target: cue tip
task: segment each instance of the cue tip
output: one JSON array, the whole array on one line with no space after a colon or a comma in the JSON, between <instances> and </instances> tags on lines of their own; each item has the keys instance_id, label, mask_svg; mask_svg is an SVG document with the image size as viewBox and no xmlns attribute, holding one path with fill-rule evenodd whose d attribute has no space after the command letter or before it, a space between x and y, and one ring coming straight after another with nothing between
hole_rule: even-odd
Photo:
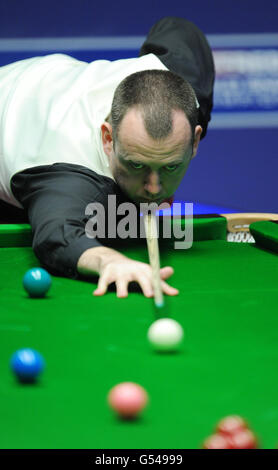
<instances>
[{"instance_id":1,"label":"cue tip","mask_svg":"<svg viewBox=\"0 0 278 470\"><path fill-rule=\"evenodd\" d=\"M155 301L155 306L158 308L163 308L165 305L164 301Z\"/></svg>"}]
</instances>

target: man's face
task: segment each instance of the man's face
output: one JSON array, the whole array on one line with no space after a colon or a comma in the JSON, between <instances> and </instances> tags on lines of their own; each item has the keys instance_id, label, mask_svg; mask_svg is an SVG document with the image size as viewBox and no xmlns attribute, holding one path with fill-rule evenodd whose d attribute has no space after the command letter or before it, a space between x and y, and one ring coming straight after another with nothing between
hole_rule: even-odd
<instances>
[{"instance_id":1,"label":"man's face","mask_svg":"<svg viewBox=\"0 0 278 470\"><path fill-rule=\"evenodd\" d=\"M159 204L164 200L172 196L179 185L188 167L190 161L196 153L202 128L197 132L197 139L192 148L190 124L182 111L173 110L173 130L168 137L160 141L152 139L146 132L140 110L132 107L124 116L119 129L118 137L113 146L111 126L106 122L102 127L102 135L104 150L108 157L111 170L115 180L122 190L134 203L147 202L155 202Z\"/></svg>"}]
</instances>

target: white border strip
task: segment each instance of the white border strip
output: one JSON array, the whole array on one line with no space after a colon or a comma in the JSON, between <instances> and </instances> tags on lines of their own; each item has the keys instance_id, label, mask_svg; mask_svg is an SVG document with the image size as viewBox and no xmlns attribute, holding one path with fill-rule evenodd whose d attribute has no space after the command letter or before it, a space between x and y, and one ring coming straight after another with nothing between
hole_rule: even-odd
<instances>
[{"instance_id":1,"label":"white border strip","mask_svg":"<svg viewBox=\"0 0 278 470\"><path fill-rule=\"evenodd\" d=\"M146 37L144 36L133 36L95 37L67 37L59 38L55 37L41 38L22 38L0 39L0 52L51 51L98 50L139 50ZM278 33L263 33L261 34L245 34L207 35L207 38L212 48L243 47L278 47Z\"/></svg>"},{"instance_id":2,"label":"white border strip","mask_svg":"<svg viewBox=\"0 0 278 470\"><path fill-rule=\"evenodd\" d=\"M259 34L238 34L216 35L207 35L208 42L209 42L212 48L241 47L278 47L278 33L261 33Z\"/></svg>"},{"instance_id":3,"label":"white border strip","mask_svg":"<svg viewBox=\"0 0 278 470\"><path fill-rule=\"evenodd\" d=\"M274 111L272 112L250 112L234 113L236 112L218 113L219 112L212 113L212 118L209 124L209 129L242 128L272 128L270 127L278 128L278 112Z\"/></svg>"},{"instance_id":4,"label":"white border strip","mask_svg":"<svg viewBox=\"0 0 278 470\"><path fill-rule=\"evenodd\" d=\"M97 50L139 50L146 37L136 36L131 36L121 37L117 37L75 37L53 38L33 38L11 39L0 39L0 52L10 52L15 51L19 52L32 51L52 51Z\"/></svg>"}]
</instances>

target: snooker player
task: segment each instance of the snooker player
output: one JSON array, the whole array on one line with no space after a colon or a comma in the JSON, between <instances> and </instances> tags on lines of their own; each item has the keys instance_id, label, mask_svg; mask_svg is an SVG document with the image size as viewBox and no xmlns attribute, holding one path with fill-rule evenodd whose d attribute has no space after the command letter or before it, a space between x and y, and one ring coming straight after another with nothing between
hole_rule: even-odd
<instances>
[{"instance_id":1,"label":"snooker player","mask_svg":"<svg viewBox=\"0 0 278 470\"><path fill-rule=\"evenodd\" d=\"M54 274L74 278L99 274L98 287L93 294L104 295L110 283L115 283L118 297L127 297L129 282L138 282L146 298L153 295L150 265L130 259L98 238L89 238L85 232L85 209L89 203L97 202L106 207L108 195L116 195L118 204L127 201L137 204L155 202L159 204L172 196L179 185L192 158L196 155L200 139L205 136L213 102L214 66L211 50L203 33L192 23L182 18L166 17L156 23L150 31L137 58L114 61L98 60L88 64L62 54L56 54L19 61L0 68L0 153L0 199L27 211L33 234L33 248L42 265ZM176 295L178 291L165 282L174 272L169 265L160 270L163 292L168 295Z\"/></svg>"}]
</instances>

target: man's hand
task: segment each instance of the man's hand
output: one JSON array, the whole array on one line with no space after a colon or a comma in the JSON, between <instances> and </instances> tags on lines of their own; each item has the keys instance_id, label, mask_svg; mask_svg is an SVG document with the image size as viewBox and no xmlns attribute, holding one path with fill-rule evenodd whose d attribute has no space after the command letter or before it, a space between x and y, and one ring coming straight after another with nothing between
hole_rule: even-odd
<instances>
[{"instance_id":1,"label":"man's hand","mask_svg":"<svg viewBox=\"0 0 278 470\"><path fill-rule=\"evenodd\" d=\"M137 281L146 297L151 297L154 295L152 285L152 270L150 265L123 257L122 259L112 260L106 263L100 272L100 276L98 284L98 288L94 291L94 295L101 295L105 294L109 285L113 282L116 284L117 296L122 298L128 296L128 284L133 281ZM173 268L169 267L165 267L160 269L162 292L168 295L178 295L178 290L168 285L164 280L171 276L173 273Z\"/></svg>"},{"instance_id":2,"label":"man's hand","mask_svg":"<svg viewBox=\"0 0 278 470\"><path fill-rule=\"evenodd\" d=\"M123 298L128 296L128 284L135 281L139 284L145 296L150 297L154 296L152 285L152 270L149 264L144 263L133 260L112 249L104 247L97 247L85 251L81 256L78 262L78 271L82 274L87 274L99 273L98 286L93 295L100 296L105 294L109 285L114 282L116 284L117 296ZM160 269L162 292L168 295L178 295L178 290L170 286L165 282L174 272L172 267L168 266Z\"/></svg>"}]
</instances>

